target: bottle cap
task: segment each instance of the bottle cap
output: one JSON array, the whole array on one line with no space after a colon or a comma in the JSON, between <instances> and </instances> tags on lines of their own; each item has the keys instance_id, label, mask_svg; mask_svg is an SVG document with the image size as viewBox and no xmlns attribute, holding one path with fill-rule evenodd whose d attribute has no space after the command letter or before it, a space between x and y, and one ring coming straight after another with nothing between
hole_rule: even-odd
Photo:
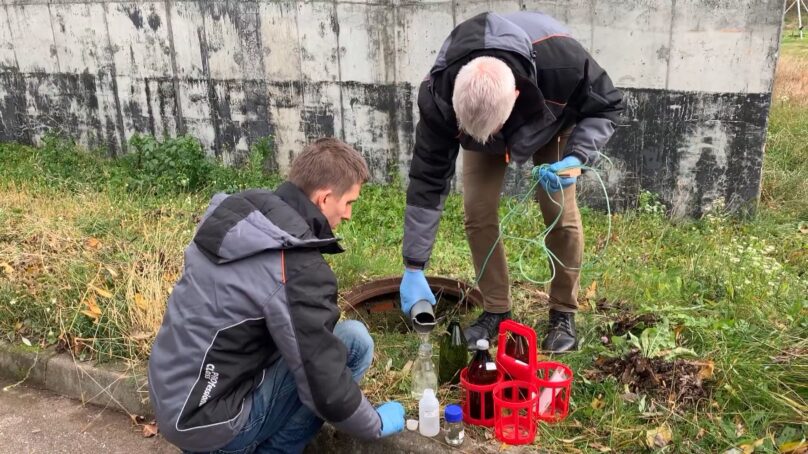
<instances>
[{"instance_id":1,"label":"bottle cap","mask_svg":"<svg viewBox=\"0 0 808 454\"><path fill-rule=\"evenodd\" d=\"M412 419L407 419L406 424L406 426L408 430L413 431L417 430L418 426L418 420Z\"/></svg>"},{"instance_id":2,"label":"bottle cap","mask_svg":"<svg viewBox=\"0 0 808 454\"><path fill-rule=\"evenodd\" d=\"M423 390L422 398L434 399L435 397L435 395L434 390L432 390L431 388L427 388Z\"/></svg>"},{"instance_id":3,"label":"bottle cap","mask_svg":"<svg viewBox=\"0 0 808 454\"><path fill-rule=\"evenodd\" d=\"M488 350L489 348L489 341L486 339L479 339L476 344L478 350Z\"/></svg>"},{"instance_id":4,"label":"bottle cap","mask_svg":"<svg viewBox=\"0 0 808 454\"><path fill-rule=\"evenodd\" d=\"M459 422L462 420L462 408L458 405L453 404L446 406L444 416L446 421L450 423Z\"/></svg>"}]
</instances>

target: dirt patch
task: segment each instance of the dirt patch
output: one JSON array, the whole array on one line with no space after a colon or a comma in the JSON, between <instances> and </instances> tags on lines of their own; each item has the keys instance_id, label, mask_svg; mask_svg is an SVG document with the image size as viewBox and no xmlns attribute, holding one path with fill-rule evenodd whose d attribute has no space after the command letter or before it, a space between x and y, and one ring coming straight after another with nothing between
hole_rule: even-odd
<instances>
[{"instance_id":1,"label":"dirt patch","mask_svg":"<svg viewBox=\"0 0 808 454\"><path fill-rule=\"evenodd\" d=\"M666 402L672 407L685 408L694 406L702 400L710 400L713 369L712 363L682 360L667 361L661 358L645 358L636 350L632 350L623 357L599 357L594 364L596 369L586 372L587 378L599 381L608 376L613 376L621 383L629 386L630 391L634 393L645 393L659 401Z\"/></svg>"},{"instance_id":2,"label":"dirt patch","mask_svg":"<svg viewBox=\"0 0 808 454\"><path fill-rule=\"evenodd\" d=\"M623 336L630 332L635 335L639 335L644 329L654 326L658 321L657 317L653 314L645 314L637 315L629 313L622 314L608 326L604 327L605 334L616 336Z\"/></svg>"},{"instance_id":3,"label":"dirt patch","mask_svg":"<svg viewBox=\"0 0 808 454\"><path fill-rule=\"evenodd\" d=\"M609 300L603 297L597 301L595 305L597 312L604 314L609 321L600 325L600 334L610 336L623 336L630 332L635 335L638 335L646 328L657 325L658 319L655 315L650 313L637 315L629 303L624 300Z\"/></svg>"}]
</instances>

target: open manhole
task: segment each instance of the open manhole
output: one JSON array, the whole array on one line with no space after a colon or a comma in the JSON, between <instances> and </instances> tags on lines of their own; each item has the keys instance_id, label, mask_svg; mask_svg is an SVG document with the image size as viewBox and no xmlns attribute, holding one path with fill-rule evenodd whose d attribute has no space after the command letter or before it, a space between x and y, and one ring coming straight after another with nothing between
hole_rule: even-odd
<instances>
[{"instance_id":1,"label":"open manhole","mask_svg":"<svg viewBox=\"0 0 808 454\"><path fill-rule=\"evenodd\" d=\"M389 277L375 280L356 286L342 296L345 301L344 309L348 317L362 320L371 330L396 331L403 333L410 331L410 327L400 308L399 289L402 277ZM483 307L483 297L479 290L457 280L443 277L428 276L427 280L431 289L436 296L437 304L435 308L436 321L441 324L449 317L455 315L465 322L470 309L474 306Z\"/></svg>"}]
</instances>

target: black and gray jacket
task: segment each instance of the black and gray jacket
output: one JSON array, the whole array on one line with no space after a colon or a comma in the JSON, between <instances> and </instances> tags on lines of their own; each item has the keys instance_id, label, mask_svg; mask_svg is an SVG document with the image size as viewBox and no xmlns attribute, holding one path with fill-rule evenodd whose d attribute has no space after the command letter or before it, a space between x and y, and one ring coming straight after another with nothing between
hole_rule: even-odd
<instances>
[{"instance_id":1,"label":"black and gray jacket","mask_svg":"<svg viewBox=\"0 0 808 454\"><path fill-rule=\"evenodd\" d=\"M234 438L248 418L251 408L251 394L262 382L266 369L277 361L285 361L293 373L301 401L316 414L339 429L362 438L380 437L380 418L355 382L346 364L347 349L332 333L340 314L337 304L337 280L322 254L342 251L323 215L297 187L287 182L274 191L252 190L232 195L219 194L214 196L192 242L185 251L184 270L170 297L164 319L153 346L149 366L149 389L160 430L166 439L184 450L207 451L222 447Z\"/></svg>"},{"instance_id":2,"label":"black and gray jacket","mask_svg":"<svg viewBox=\"0 0 808 454\"><path fill-rule=\"evenodd\" d=\"M455 169L455 162L460 146L468 150L497 154L522 164L563 129L574 125L563 156L573 155L590 165L596 161L600 150L612 135L618 114L623 108L621 93L615 89L608 75L570 34L568 29L550 16L532 11L507 14L483 13L459 24L445 41L431 70L420 86L418 104L420 113L409 177L403 246L404 261L408 266L424 267L430 256L444 204ZM480 56L492 56L505 61L514 73L519 94L514 109L500 132L484 145L459 131L452 101L454 82L460 68L472 59Z\"/></svg>"}]
</instances>

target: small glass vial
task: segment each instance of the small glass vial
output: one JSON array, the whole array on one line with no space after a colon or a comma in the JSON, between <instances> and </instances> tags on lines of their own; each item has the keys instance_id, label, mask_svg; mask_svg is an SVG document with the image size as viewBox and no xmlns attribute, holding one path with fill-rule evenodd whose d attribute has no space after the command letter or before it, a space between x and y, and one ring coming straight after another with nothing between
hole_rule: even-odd
<instances>
[{"instance_id":1,"label":"small glass vial","mask_svg":"<svg viewBox=\"0 0 808 454\"><path fill-rule=\"evenodd\" d=\"M462 444L465 438L463 422L462 408L458 405L449 405L445 407L444 417L446 424L446 430L445 441L452 446L458 446Z\"/></svg>"}]
</instances>

